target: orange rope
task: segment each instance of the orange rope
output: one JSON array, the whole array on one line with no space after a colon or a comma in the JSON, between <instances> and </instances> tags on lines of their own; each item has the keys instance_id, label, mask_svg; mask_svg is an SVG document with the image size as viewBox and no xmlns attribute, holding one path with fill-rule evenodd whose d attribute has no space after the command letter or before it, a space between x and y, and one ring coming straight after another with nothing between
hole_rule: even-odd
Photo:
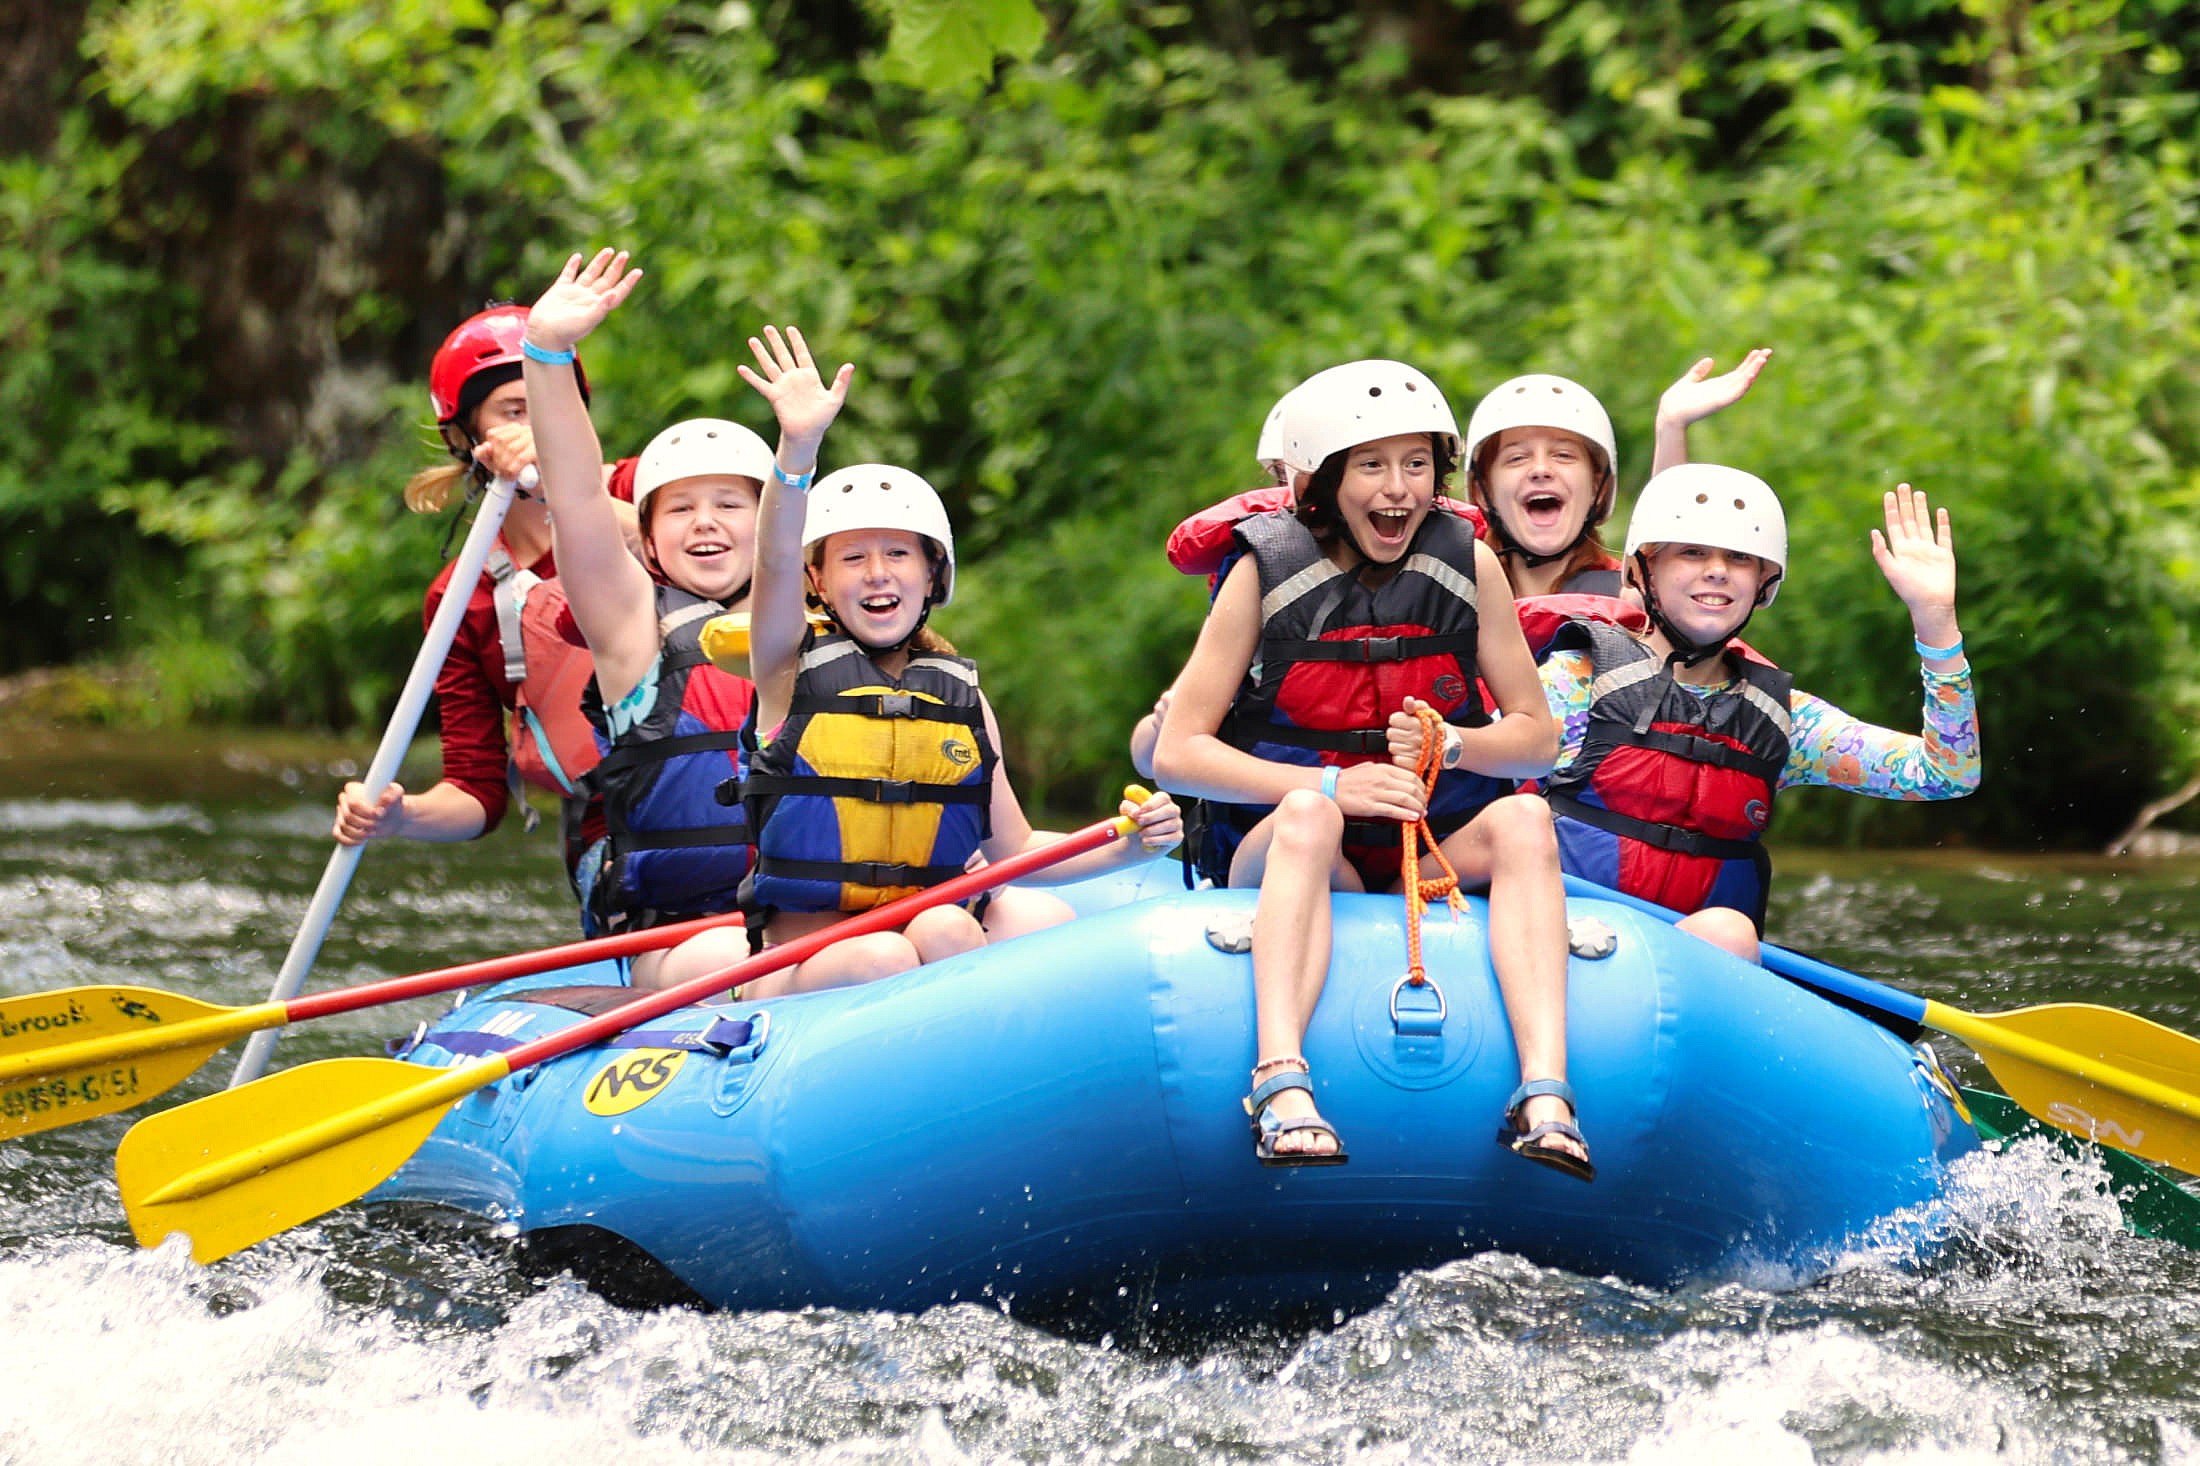
<instances>
[{"instance_id":1,"label":"orange rope","mask_svg":"<svg viewBox=\"0 0 2200 1466\"><path fill-rule=\"evenodd\" d=\"M1456 914L1466 909L1458 890L1459 880L1424 818L1402 826L1402 874L1407 907L1408 981L1416 987L1427 983L1421 945L1422 913L1430 901L1441 896ZM1418 713L1424 739L1416 768L1429 798L1433 799L1445 743L1444 722L1435 709L1423 706ZM1428 852L1443 874L1427 880L1420 875L1420 844L1425 838Z\"/></svg>"}]
</instances>

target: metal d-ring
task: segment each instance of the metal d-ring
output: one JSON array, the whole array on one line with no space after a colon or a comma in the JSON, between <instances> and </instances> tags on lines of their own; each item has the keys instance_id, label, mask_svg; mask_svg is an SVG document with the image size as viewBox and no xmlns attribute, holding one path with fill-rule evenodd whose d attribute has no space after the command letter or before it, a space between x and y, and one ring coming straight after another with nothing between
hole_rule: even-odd
<instances>
[{"instance_id":1,"label":"metal d-ring","mask_svg":"<svg viewBox=\"0 0 2200 1466\"><path fill-rule=\"evenodd\" d=\"M1398 1002L1401 994L1407 986L1424 987L1437 997L1438 1005L1431 1024L1428 1015L1421 1013L1414 1014L1414 1025L1417 1030L1428 1024L1427 1033L1440 1033L1448 1015L1448 1003L1439 984L1424 975L1418 983L1410 972L1395 982L1389 998L1389 1012L1394 1031L1404 1033L1406 1024Z\"/></svg>"}]
</instances>

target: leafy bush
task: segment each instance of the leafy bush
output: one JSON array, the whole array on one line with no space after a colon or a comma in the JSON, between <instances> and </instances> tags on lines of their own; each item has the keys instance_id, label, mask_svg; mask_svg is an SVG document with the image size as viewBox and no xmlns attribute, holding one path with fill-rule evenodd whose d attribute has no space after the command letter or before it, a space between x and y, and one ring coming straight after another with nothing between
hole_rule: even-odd
<instances>
[{"instance_id":1,"label":"leafy bush","mask_svg":"<svg viewBox=\"0 0 2200 1466\"><path fill-rule=\"evenodd\" d=\"M955 511L968 588L942 625L985 663L1026 792L1063 807L1097 804L1124 779L1123 736L1189 650L1205 596L1162 562L1159 542L1180 515L1257 481L1251 443L1277 393L1337 359L1393 354L1431 371L1459 411L1515 371L1558 370L1590 384L1614 411L1628 489L1646 473L1655 397L1692 358L1771 343L1779 356L1749 402L1699 431L1698 454L1762 472L1789 502L1796 565L1760 639L1813 689L1873 719L1914 727L1917 701L1902 614L1865 552L1881 491L1906 478L1955 511L1967 635L1981 674L1989 785L1965 805L1916 812L1805 796L1782 812L1784 834L2089 839L2194 763L2195 478L2193 77L2170 45L2192 6L2127 10L2091 0L1870 5L1344 7L1289 0L1213 9L1057 0L1039 41L1020 0L891 0L897 24L969 24L939 75L981 78L985 48L1014 52L984 88L915 93L909 39L886 61L846 7L652 0L440 6L312 0L111 0L86 43L94 72L49 154L0 168L0 318L31 347L0 362L0 567L13 605L112 603L130 620L35 646L36 656L138 655L152 705L116 714L374 722L409 661L441 527L402 514L394 489L422 461L418 375L449 321L486 296L531 299L569 248L630 244L650 278L586 349L606 446L627 453L673 418L707 412L769 424L732 369L758 325L799 322L823 356L857 361L857 387L828 457L906 462L939 483ZM394 160L425 160L440 221L413 263L360 283L332 323L325 370L299 385L291 447L260 447L195 365L224 350L209 303L142 262L205 215L140 216L148 157L180 157L217 129L249 167L235 185L361 209Z\"/></svg>"}]
</instances>

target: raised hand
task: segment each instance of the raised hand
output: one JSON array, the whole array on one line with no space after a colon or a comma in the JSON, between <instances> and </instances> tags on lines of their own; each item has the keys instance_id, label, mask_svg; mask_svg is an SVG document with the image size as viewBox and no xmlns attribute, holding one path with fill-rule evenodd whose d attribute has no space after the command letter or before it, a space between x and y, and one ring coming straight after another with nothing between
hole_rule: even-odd
<instances>
[{"instance_id":1,"label":"raised hand","mask_svg":"<svg viewBox=\"0 0 2200 1466\"><path fill-rule=\"evenodd\" d=\"M1933 514L1925 494L1904 483L1884 495L1885 529L1870 532L1874 558L1887 581L1910 610L1921 639L1939 635L1953 626L1956 585L1956 566L1949 515L1944 507Z\"/></svg>"},{"instance_id":2,"label":"raised hand","mask_svg":"<svg viewBox=\"0 0 2200 1466\"><path fill-rule=\"evenodd\" d=\"M1752 349L1734 369L1715 377L1711 375L1715 362L1710 356L1699 360L1661 395L1657 410L1659 421L1683 428L1734 404L1745 396L1772 355L1770 347Z\"/></svg>"},{"instance_id":3,"label":"raised hand","mask_svg":"<svg viewBox=\"0 0 2200 1466\"><path fill-rule=\"evenodd\" d=\"M843 362L830 386L825 383L798 328L788 327L783 338L777 327L766 325L762 341L752 335L748 342L761 370L753 371L745 365L736 366L740 375L772 405L786 444L814 456L815 448L844 405L854 368ZM786 464L796 470L804 465Z\"/></svg>"},{"instance_id":4,"label":"raised hand","mask_svg":"<svg viewBox=\"0 0 2200 1466\"><path fill-rule=\"evenodd\" d=\"M526 335L536 346L549 351L568 350L587 335L628 296L644 272L627 268L628 252L606 248L584 263L580 253L571 254L557 279L530 309Z\"/></svg>"}]
</instances>

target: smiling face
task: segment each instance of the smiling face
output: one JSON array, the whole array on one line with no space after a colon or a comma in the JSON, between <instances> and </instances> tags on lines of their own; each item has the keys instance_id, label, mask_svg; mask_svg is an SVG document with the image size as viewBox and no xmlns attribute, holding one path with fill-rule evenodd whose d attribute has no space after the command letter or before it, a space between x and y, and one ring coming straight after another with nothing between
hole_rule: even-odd
<instances>
[{"instance_id":1,"label":"smiling face","mask_svg":"<svg viewBox=\"0 0 2200 1466\"><path fill-rule=\"evenodd\" d=\"M1690 544L1671 544L1650 548L1650 583L1658 611L1682 634L1701 646L1724 642L1733 635L1756 606L1768 572L1767 562L1754 554Z\"/></svg>"},{"instance_id":2,"label":"smiling face","mask_svg":"<svg viewBox=\"0 0 2200 1466\"><path fill-rule=\"evenodd\" d=\"M935 580L932 557L925 538L907 530L861 529L833 533L818 544L811 568L811 584L842 629L869 648L898 647L915 632L926 610Z\"/></svg>"},{"instance_id":3,"label":"smiling face","mask_svg":"<svg viewBox=\"0 0 2200 1466\"><path fill-rule=\"evenodd\" d=\"M1345 452L1336 496L1337 516L1353 543L1371 560L1380 564L1392 564L1403 556L1430 509L1437 490L1437 457L1427 433L1407 433L1355 446Z\"/></svg>"},{"instance_id":4,"label":"smiling face","mask_svg":"<svg viewBox=\"0 0 2200 1466\"><path fill-rule=\"evenodd\" d=\"M664 576L681 589L708 599L724 601L742 592L752 575L759 486L753 479L732 475L705 475L676 480L648 494L643 511L645 541Z\"/></svg>"},{"instance_id":5,"label":"smiling face","mask_svg":"<svg viewBox=\"0 0 2200 1466\"><path fill-rule=\"evenodd\" d=\"M1513 539L1531 555L1559 556L1579 541L1606 485L1597 450L1584 438L1567 430L1544 427L1522 427L1503 430L1487 453L1486 466L1474 478L1485 509L1494 510Z\"/></svg>"}]
</instances>

